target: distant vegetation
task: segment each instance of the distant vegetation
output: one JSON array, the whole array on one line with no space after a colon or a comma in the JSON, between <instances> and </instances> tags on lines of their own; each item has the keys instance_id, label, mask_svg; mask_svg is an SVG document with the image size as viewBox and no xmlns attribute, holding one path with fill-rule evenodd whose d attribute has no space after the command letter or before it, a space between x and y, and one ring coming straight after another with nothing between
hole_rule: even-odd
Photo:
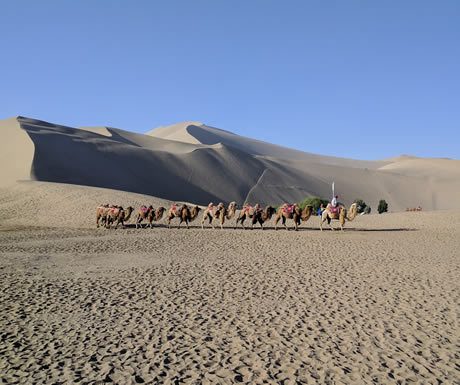
<instances>
[{"instance_id":1,"label":"distant vegetation","mask_svg":"<svg viewBox=\"0 0 460 385\"><path fill-rule=\"evenodd\" d=\"M380 199L378 206L378 210L379 214L383 213L388 211L388 205L386 201L382 199L381 201Z\"/></svg>"},{"instance_id":2,"label":"distant vegetation","mask_svg":"<svg viewBox=\"0 0 460 385\"><path fill-rule=\"evenodd\" d=\"M330 201L317 197L308 197L299 203L300 208L303 210L307 205L311 205L313 208L315 216L317 212L317 211L321 204L323 204L325 208L329 202Z\"/></svg>"},{"instance_id":3,"label":"distant vegetation","mask_svg":"<svg viewBox=\"0 0 460 385\"><path fill-rule=\"evenodd\" d=\"M357 213L361 213L366 212L366 208L369 206L361 199L357 199L352 203L356 203L357 205Z\"/></svg>"}]
</instances>

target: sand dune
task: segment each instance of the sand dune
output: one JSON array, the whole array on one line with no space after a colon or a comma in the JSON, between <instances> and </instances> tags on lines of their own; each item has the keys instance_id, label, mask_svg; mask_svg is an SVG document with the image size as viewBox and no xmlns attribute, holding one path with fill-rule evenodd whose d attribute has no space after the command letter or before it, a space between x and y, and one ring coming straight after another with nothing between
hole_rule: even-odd
<instances>
[{"instance_id":1,"label":"sand dune","mask_svg":"<svg viewBox=\"0 0 460 385\"><path fill-rule=\"evenodd\" d=\"M145 135L108 127L91 127L79 129L22 117L1 121L0 127L2 163L0 185L5 186L17 180L27 179L99 187L146 194L164 199L196 202L204 205L211 201L234 201L278 205L284 202L295 202L313 194L328 199L331 194L331 182L335 182L341 201L348 205L357 198L363 199L375 209L380 199L385 199L393 211L403 210L407 207L422 206L426 210L453 208L460 208L460 201L452 199L460 187L460 160L424 159L405 156L378 162L336 158L302 152L244 137L196 122L186 122L154 130Z\"/></svg>"},{"instance_id":2,"label":"sand dune","mask_svg":"<svg viewBox=\"0 0 460 385\"><path fill-rule=\"evenodd\" d=\"M70 383L165 384L188 383L215 384L334 384L401 383L452 384L458 381L458 342L460 210L361 216L347 225L345 233L318 230L317 217L302 225L301 231L168 229L164 228L115 230L95 229L93 216L95 203L146 204L165 205L169 202L137 194L99 188L31 181L0 189L0 334L2 341L0 371L4 383Z\"/></svg>"}]
</instances>

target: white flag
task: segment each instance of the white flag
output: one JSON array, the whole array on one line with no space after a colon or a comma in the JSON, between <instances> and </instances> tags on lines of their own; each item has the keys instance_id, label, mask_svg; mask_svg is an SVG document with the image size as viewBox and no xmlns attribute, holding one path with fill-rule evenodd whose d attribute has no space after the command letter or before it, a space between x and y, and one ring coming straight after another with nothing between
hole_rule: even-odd
<instances>
[{"instance_id":1,"label":"white flag","mask_svg":"<svg viewBox=\"0 0 460 385\"><path fill-rule=\"evenodd\" d=\"M332 185L332 196L335 197L335 182L333 182Z\"/></svg>"}]
</instances>

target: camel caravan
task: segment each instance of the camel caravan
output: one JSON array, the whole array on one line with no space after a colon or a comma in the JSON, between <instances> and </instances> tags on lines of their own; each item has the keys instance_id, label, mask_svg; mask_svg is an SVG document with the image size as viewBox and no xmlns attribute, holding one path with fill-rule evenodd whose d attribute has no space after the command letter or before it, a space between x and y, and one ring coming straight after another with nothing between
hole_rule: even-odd
<instances>
[{"instance_id":1,"label":"camel caravan","mask_svg":"<svg viewBox=\"0 0 460 385\"><path fill-rule=\"evenodd\" d=\"M297 231L301 224L307 222L314 213L313 206L309 205L302 209L299 205L286 203L276 208L269 205L264 208L257 204L253 206L246 204L237 213L238 209L236 202L232 202L226 207L222 202L215 206L212 202L203 210L201 221L201 229L211 226L214 230L216 222L222 230L225 222L235 218L234 230L240 226L246 230L245 222L248 221L252 229L258 224L263 231L265 224L274 218L274 227L277 231L280 220L283 227L288 230L287 221L292 221L293 229ZM202 209L198 206L173 203L168 210L163 207L141 206L137 212L135 222L136 229L143 226L153 228L155 223L160 222L164 215L167 227L171 229L171 222L177 218L179 229L184 222L186 227L197 218ZM130 206L125 209L121 206L104 204L96 208L96 223L97 227L103 226L107 228L117 228L121 224L122 228L126 227L125 223L131 218L134 208ZM357 204L353 203L349 209L340 204L333 207L330 202L320 214L320 230L323 231L323 223L327 221L330 229L335 230L330 223L334 220L338 220L342 232L346 221L353 221L357 215Z\"/></svg>"}]
</instances>

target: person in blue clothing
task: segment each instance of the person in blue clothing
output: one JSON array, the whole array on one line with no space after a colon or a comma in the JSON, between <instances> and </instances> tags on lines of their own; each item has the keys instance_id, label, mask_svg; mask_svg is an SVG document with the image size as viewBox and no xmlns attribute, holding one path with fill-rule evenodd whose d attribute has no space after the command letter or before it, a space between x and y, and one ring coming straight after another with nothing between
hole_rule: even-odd
<instances>
[{"instance_id":1,"label":"person in blue clothing","mask_svg":"<svg viewBox=\"0 0 460 385\"><path fill-rule=\"evenodd\" d=\"M321 203L320 207L318 208L317 213L318 216L322 216L322 212L324 211L324 205Z\"/></svg>"}]
</instances>

